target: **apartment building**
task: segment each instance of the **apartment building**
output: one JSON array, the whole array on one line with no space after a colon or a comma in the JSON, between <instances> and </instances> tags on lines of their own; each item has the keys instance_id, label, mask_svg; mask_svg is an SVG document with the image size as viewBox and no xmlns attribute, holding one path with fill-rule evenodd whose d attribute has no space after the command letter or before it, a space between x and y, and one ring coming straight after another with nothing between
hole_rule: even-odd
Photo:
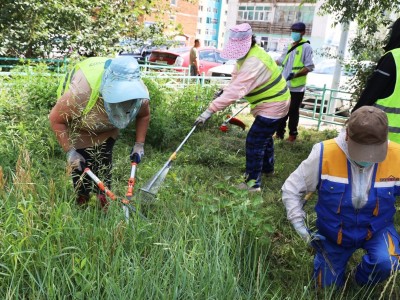
<instances>
[{"instance_id":1,"label":"apartment building","mask_svg":"<svg viewBox=\"0 0 400 300\"><path fill-rule=\"evenodd\" d=\"M199 0L195 1L175 0L158 0L157 6L150 15L144 17L143 24L150 24L161 21L168 25L165 34L187 46L193 45L194 39L198 38L203 46L212 46L221 49L226 42L228 29L235 25L246 22L251 25L259 43L268 51L282 52L286 45L291 43L290 32L290 26L297 21L305 22L307 28L305 38L310 40L314 49L327 44L335 44L336 31L331 28L332 21L329 16L318 16L318 10L321 4L322 0L317 1L317 3L305 3L301 4L302 0Z\"/></svg>"},{"instance_id":2,"label":"apartment building","mask_svg":"<svg viewBox=\"0 0 400 300\"><path fill-rule=\"evenodd\" d=\"M143 16L142 22L148 26L156 22L163 22L166 26L165 35L170 37L176 41L178 41L187 46L193 45L197 30L198 12L198 5L197 1L171 0L158 0L150 15Z\"/></svg>"},{"instance_id":3,"label":"apartment building","mask_svg":"<svg viewBox=\"0 0 400 300\"><path fill-rule=\"evenodd\" d=\"M219 41L219 29L221 25L221 17L225 14L223 10L224 4L228 0L198 0L198 12L197 27L196 36L204 46L211 46L218 47Z\"/></svg>"},{"instance_id":4,"label":"apartment building","mask_svg":"<svg viewBox=\"0 0 400 300\"><path fill-rule=\"evenodd\" d=\"M300 21L306 24L306 31L305 38L309 39L313 30L313 21L316 11L316 3L305 4L300 5L303 0L274 0L270 1L260 0L239 0L237 15L237 24L246 22L250 24L260 43L267 51L276 51L281 52L288 43L291 43L290 34L290 27L295 22Z\"/></svg>"}]
</instances>

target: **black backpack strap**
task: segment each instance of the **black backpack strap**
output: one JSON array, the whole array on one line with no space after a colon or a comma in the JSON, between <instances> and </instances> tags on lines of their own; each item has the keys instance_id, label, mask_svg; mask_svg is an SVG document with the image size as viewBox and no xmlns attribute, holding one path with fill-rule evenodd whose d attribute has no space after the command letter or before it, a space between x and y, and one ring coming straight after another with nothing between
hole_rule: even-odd
<instances>
[{"instance_id":1,"label":"black backpack strap","mask_svg":"<svg viewBox=\"0 0 400 300\"><path fill-rule=\"evenodd\" d=\"M287 51L286 55L287 55L298 47L306 43L310 43L309 44L311 43L307 40L308 41L302 42L294 46L290 49Z\"/></svg>"}]
</instances>

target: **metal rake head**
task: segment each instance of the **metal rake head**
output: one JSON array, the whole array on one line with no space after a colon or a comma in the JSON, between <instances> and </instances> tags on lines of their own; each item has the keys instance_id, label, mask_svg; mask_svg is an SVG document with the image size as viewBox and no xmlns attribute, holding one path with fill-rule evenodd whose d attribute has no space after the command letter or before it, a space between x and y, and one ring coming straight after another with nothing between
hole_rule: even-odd
<instances>
[{"instance_id":1,"label":"metal rake head","mask_svg":"<svg viewBox=\"0 0 400 300\"><path fill-rule=\"evenodd\" d=\"M168 166L163 167L160 171L153 176L150 181L147 182L143 187L139 189L141 192L141 199L145 202L154 202L156 198L156 196L168 173L170 168L169 164Z\"/></svg>"}]
</instances>

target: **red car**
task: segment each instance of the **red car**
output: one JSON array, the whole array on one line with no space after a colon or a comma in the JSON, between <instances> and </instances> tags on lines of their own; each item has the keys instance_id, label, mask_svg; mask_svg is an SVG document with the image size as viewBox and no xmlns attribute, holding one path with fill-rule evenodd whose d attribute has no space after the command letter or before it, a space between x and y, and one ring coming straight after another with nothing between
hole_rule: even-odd
<instances>
[{"instance_id":1,"label":"red car","mask_svg":"<svg viewBox=\"0 0 400 300\"><path fill-rule=\"evenodd\" d=\"M149 58L149 63L164 64L171 65L181 67L189 67L189 61L190 51L191 47L184 47L182 48L173 48L166 50L153 50ZM221 51L216 49L212 47L202 47L198 48L200 68L200 73L205 75L210 68L224 64L227 60L220 56Z\"/></svg>"}]
</instances>

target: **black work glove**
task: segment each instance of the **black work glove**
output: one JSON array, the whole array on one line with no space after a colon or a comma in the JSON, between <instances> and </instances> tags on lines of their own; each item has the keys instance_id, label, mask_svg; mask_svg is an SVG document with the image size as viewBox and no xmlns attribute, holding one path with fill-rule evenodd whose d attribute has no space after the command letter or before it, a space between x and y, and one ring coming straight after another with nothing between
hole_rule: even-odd
<instances>
[{"instance_id":1,"label":"black work glove","mask_svg":"<svg viewBox=\"0 0 400 300\"><path fill-rule=\"evenodd\" d=\"M289 81L294 78L295 73L291 72L293 73L291 73L287 76L286 81Z\"/></svg>"},{"instance_id":2,"label":"black work glove","mask_svg":"<svg viewBox=\"0 0 400 300\"><path fill-rule=\"evenodd\" d=\"M223 89L219 89L214 93L213 98L213 100L217 98L222 95L223 91Z\"/></svg>"},{"instance_id":3,"label":"black work glove","mask_svg":"<svg viewBox=\"0 0 400 300\"><path fill-rule=\"evenodd\" d=\"M135 162L138 164L139 164L141 160L144 155L144 143L140 143L136 142L133 147L130 154L130 158L131 162Z\"/></svg>"}]
</instances>

